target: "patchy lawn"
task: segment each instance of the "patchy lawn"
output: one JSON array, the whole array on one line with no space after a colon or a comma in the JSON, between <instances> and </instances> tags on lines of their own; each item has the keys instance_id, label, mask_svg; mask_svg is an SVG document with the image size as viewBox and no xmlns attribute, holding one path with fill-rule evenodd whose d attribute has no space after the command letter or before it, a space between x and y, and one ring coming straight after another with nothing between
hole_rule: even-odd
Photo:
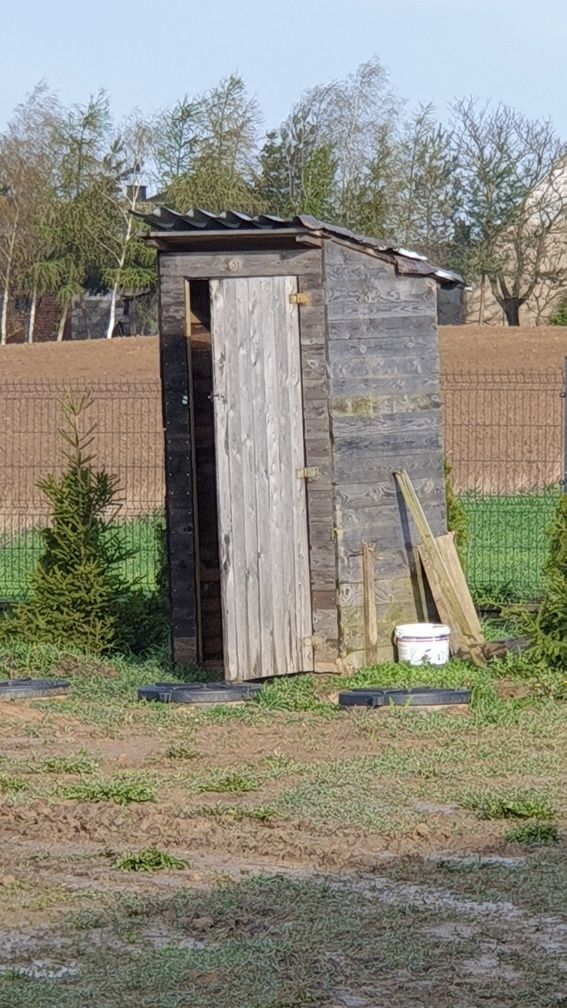
<instances>
[{"instance_id":1,"label":"patchy lawn","mask_svg":"<svg viewBox=\"0 0 567 1008\"><path fill-rule=\"evenodd\" d=\"M72 678L71 696L59 700L2 702L0 713L0 1008L99 1008L173 1008L179 1006L242 1008L464 1006L552 1008L562 1003L561 951L567 938L560 916L564 900L565 791L562 785L566 733L561 684L534 675L525 658L508 659L483 672L455 662L443 669L418 670L387 665L361 673L350 683L471 685L474 698L471 713L338 710L333 701L343 681L308 676L267 686L258 703L204 710L136 702L136 685L173 678L161 663L102 662L45 648L18 648L0 652L1 675L66 675ZM526 826L521 835L549 843L518 843L509 836Z\"/></svg>"}]
</instances>

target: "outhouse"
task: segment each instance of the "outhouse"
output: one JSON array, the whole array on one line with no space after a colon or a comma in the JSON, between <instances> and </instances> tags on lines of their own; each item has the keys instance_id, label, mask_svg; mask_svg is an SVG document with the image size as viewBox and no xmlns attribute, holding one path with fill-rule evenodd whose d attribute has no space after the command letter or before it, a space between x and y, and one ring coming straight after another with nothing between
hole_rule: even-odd
<instances>
[{"instance_id":1,"label":"outhouse","mask_svg":"<svg viewBox=\"0 0 567 1008\"><path fill-rule=\"evenodd\" d=\"M222 662L226 680L258 679L304 671L332 671L361 666L369 660L365 626L364 555L372 557L371 584L379 636L372 659L391 657L394 624L427 618L427 597L417 573L412 529L392 472L404 467L412 479L433 531L442 534L446 523L435 286L455 276L432 266L421 256L301 215L290 221L227 211L217 215L194 209L184 215L162 207L145 218L159 257L160 337L166 456L166 499L173 658L180 663Z\"/></svg>"}]
</instances>

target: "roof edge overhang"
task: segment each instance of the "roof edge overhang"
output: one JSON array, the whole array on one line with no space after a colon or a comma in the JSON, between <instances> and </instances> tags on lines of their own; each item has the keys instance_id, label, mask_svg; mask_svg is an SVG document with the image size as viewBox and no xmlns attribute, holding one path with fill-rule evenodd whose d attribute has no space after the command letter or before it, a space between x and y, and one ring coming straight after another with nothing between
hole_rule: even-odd
<instances>
[{"instance_id":1,"label":"roof edge overhang","mask_svg":"<svg viewBox=\"0 0 567 1008\"><path fill-rule=\"evenodd\" d=\"M137 213L152 229L144 239L162 252L195 252L204 247L212 247L221 253L225 247L233 249L238 242L256 248L270 244L274 246L296 244L311 247L330 241L347 246L362 253L393 264L399 276L414 277L430 277L444 287L462 286L464 282L459 273L434 266L420 253L382 243L375 239L356 234L345 228L324 223L306 215L296 217L292 222L273 217L252 218L232 211L219 215L199 210L183 215L164 207L158 214L146 215Z\"/></svg>"}]
</instances>

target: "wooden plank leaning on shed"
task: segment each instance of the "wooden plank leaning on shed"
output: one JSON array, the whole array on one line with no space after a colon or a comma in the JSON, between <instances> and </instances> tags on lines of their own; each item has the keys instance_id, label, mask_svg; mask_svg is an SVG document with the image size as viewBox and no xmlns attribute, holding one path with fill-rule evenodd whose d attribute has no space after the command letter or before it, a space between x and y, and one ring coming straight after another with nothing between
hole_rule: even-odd
<instances>
[{"instance_id":1,"label":"wooden plank leaning on shed","mask_svg":"<svg viewBox=\"0 0 567 1008\"><path fill-rule=\"evenodd\" d=\"M418 550L440 618L451 628L451 648L454 653L469 656L479 667L486 664L483 646L484 640L478 618L456 551L452 534L439 537L434 537L409 476L405 470L396 470L394 474L408 510L422 539Z\"/></svg>"}]
</instances>

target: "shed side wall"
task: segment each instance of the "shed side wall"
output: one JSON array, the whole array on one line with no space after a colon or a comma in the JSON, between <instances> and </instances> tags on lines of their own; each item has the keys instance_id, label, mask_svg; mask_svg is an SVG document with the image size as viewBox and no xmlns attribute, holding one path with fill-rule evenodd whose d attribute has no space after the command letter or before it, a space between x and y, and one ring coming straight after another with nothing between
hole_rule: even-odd
<instances>
[{"instance_id":1,"label":"shed side wall","mask_svg":"<svg viewBox=\"0 0 567 1008\"><path fill-rule=\"evenodd\" d=\"M441 535L446 524L436 311L436 282L426 278L396 277L393 265L328 240L324 252L330 378L330 405L334 460L336 534L338 543L339 618L342 655L354 667L365 663L362 543L376 547L375 586L378 615L379 657L392 657L391 634L396 623L425 618L423 599L416 576L414 553L415 536L398 493L392 470L405 467L412 479L434 532Z\"/></svg>"}]
</instances>

